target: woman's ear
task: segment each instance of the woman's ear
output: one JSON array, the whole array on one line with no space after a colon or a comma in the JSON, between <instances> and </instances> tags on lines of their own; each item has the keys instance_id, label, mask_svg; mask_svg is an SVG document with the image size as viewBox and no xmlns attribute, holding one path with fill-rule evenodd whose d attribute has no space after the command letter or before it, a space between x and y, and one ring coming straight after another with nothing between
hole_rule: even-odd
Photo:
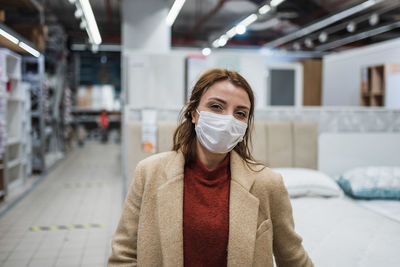
<instances>
[{"instance_id":1,"label":"woman's ear","mask_svg":"<svg viewBox=\"0 0 400 267\"><path fill-rule=\"evenodd\" d=\"M194 124L196 124L197 118L197 113L195 111L191 111L191 116L193 125Z\"/></svg>"}]
</instances>

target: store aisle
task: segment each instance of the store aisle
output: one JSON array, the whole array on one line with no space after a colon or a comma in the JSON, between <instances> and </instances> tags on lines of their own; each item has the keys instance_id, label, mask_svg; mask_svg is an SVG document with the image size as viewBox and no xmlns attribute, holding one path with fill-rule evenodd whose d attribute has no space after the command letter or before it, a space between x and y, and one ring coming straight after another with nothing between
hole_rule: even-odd
<instances>
[{"instance_id":1,"label":"store aisle","mask_svg":"<svg viewBox=\"0 0 400 267\"><path fill-rule=\"evenodd\" d=\"M6 267L33 266L43 267L52 266L105 266L110 250L110 242L121 213L122 203L122 187L120 151L120 146L116 144L108 144L88 143L82 148L76 147L59 165L54 168L40 184L16 205L0 218L0 266Z\"/></svg>"}]
</instances>

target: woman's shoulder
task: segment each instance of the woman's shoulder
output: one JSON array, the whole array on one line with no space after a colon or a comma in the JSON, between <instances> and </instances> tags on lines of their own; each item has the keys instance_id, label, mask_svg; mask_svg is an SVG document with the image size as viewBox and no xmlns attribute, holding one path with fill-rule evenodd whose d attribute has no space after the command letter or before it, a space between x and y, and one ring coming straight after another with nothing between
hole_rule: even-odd
<instances>
[{"instance_id":1,"label":"woman's shoulder","mask_svg":"<svg viewBox=\"0 0 400 267\"><path fill-rule=\"evenodd\" d=\"M255 181L255 185L261 186L270 190L278 189L279 188L283 186L283 180L281 174L278 173L274 171L270 168L266 166L262 166L264 167L258 167L259 169L255 171L254 172L256 177Z\"/></svg>"}]
</instances>

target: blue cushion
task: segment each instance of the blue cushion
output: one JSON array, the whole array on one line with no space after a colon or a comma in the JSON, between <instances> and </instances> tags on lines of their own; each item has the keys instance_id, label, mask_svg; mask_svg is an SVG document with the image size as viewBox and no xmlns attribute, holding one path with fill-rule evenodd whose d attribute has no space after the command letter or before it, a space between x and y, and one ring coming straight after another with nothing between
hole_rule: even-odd
<instances>
[{"instance_id":1,"label":"blue cushion","mask_svg":"<svg viewBox=\"0 0 400 267\"><path fill-rule=\"evenodd\" d=\"M340 186L346 194L355 198L368 199L400 199L400 167L359 167L345 172L337 181Z\"/></svg>"}]
</instances>

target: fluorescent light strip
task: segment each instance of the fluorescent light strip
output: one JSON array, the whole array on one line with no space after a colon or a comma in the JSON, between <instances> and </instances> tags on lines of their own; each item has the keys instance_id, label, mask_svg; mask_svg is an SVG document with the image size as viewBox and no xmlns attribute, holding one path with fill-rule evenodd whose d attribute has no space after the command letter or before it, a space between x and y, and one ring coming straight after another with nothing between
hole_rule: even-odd
<instances>
[{"instance_id":1,"label":"fluorescent light strip","mask_svg":"<svg viewBox=\"0 0 400 267\"><path fill-rule=\"evenodd\" d=\"M258 13L260 14L264 14L268 13L271 9L271 8L270 6L266 4L267 5L265 5L258 9Z\"/></svg>"},{"instance_id":2,"label":"fluorescent light strip","mask_svg":"<svg viewBox=\"0 0 400 267\"><path fill-rule=\"evenodd\" d=\"M242 25L246 27L248 26L257 20L258 16L255 14L251 14L238 24L241 25Z\"/></svg>"},{"instance_id":3,"label":"fluorescent light strip","mask_svg":"<svg viewBox=\"0 0 400 267\"><path fill-rule=\"evenodd\" d=\"M179 13L185 2L185 0L175 0L175 1L168 14L166 20L166 22L168 26L172 26L173 25L175 20Z\"/></svg>"},{"instance_id":4,"label":"fluorescent light strip","mask_svg":"<svg viewBox=\"0 0 400 267\"><path fill-rule=\"evenodd\" d=\"M247 27L258 19L258 16L255 14L251 14L235 26L222 35L217 39L212 42L212 46L216 48L219 47L226 45L227 41L232 38L236 35L240 33L244 33L245 32ZM239 28L244 27L244 30Z\"/></svg>"},{"instance_id":5,"label":"fluorescent light strip","mask_svg":"<svg viewBox=\"0 0 400 267\"><path fill-rule=\"evenodd\" d=\"M271 6L274 7L278 6L279 5L286 0L272 0L270 3Z\"/></svg>"},{"instance_id":6,"label":"fluorescent light strip","mask_svg":"<svg viewBox=\"0 0 400 267\"><path fill-rule=\"evenodd\" d=\"M91 36L93 40L92 40L94 44L98 45L101 44L102 40L93 12L93 11L89 2L89 0L79 0L81 6L87 23L88 24L88 28L91 34L90 33L89 37Z\"/></svg>"},{"instance_id":7,"label":"fluorescent light strip","mask_svg":"<svg viewBox=\"0 0 400 267\"><path fill-rule=\"evenodd\" d=\"M40 56L40 52L39 52L28 45L21 41L18 45L26 51L33 55L33 56L38 57Z\"/></svg>"},{"instance_id":8,"label":"fluorescent light strip","mask_svg":"<svg viewBox=\"0 0 400 267\"><path fill-rule=\"evenodd\" d=\"M270 42L266 43L265 46L270 46L275 47L280 45L302 37L323 28L340 20L350 16L364 10L377 4L385 0L368 0L358 5L338 13L334 15L316 23L297 31L282 37Z\"/></svg>"},{"instance_id":9,"label":"fluorescent light strip","mask_svg":"<svg viewBox=\"0 0 400 267\"><path fill-rule=\"evenodd\" d=\"M7 32L1 29L0 30L0 35L4 36L7 39L15 44L18 44L19 40Z\"/></svg>"}]
</instances>

